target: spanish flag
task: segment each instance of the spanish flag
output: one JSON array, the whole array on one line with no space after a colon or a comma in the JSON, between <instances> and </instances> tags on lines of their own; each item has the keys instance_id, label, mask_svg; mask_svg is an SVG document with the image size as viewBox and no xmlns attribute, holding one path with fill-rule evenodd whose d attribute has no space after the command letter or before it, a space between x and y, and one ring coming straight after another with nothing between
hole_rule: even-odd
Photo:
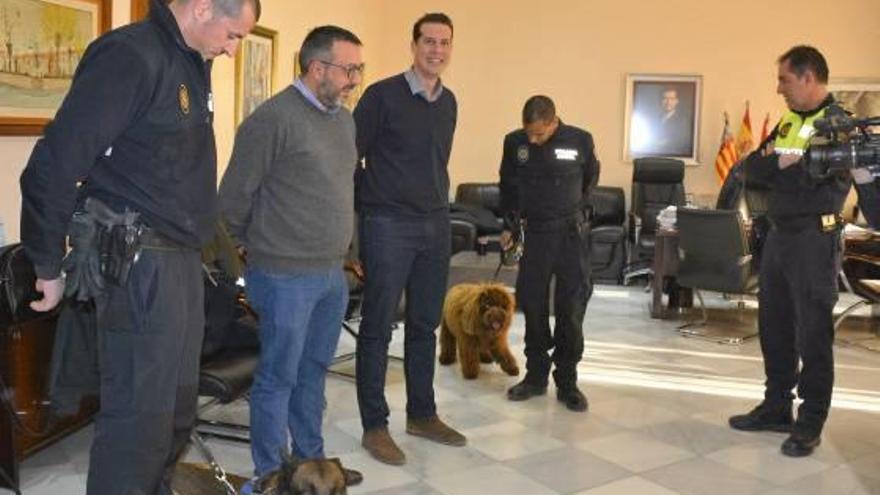
<instances>
[{"instance_id":1,"label":"spanish flag","mask_svg":"<svg viewBox=\"0 0 880 495\"><path fill-rule=\"evenodd\" d=\"M737 134L735 142L735 146L738 157L745 157L751 152L754 147L753 136L750 120L749 103L750 102L746 101L746 109Z\"/></svg>"},{"instance_id":2,"label":"spanish flag","mask_svg":"<svg viewBox=\"0 0 880 495\"><path fill-rule=\"evenodd\" d=\"M763 124L763 126L761 136L761 141L759 142L763 143L769 136L769 112L768 112L765 117Z\"/></svg>"},{"instance_id":3,"label":"spanish flag","mask_svg":"<svg viewBox=\"0 0 880 495\"><path fill-rule=\"evenodd\" d=\"M730 131L728 112L724 112L724 128L720 147L715 162L715 166L719 179L719 183L723 184L730 170L736 162L738 158L734 137Z\"/></svg>"}]
</instances>

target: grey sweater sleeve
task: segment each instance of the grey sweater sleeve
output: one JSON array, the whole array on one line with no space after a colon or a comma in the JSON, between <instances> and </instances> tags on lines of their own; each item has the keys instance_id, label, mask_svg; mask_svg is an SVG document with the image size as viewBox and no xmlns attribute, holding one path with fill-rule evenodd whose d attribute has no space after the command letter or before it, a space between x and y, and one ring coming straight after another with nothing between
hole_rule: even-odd
<instances>
[{"instance_id":1,"label":"grey sweater sleeve","mask_svg":"<svg viewBox=\"0 0 880 495\"><path fill-rule=\"evenodd\" d=\"M255 199L282 146L281 140L284 133L279 131L279 120L271 118L268 113L258 111L247 118L240 126L237 133L231 158L220 185L218 198L220 215L224 219L231 235L237 244L247 246L246 232L250 222Z\"/></svg>"}]
</instances>

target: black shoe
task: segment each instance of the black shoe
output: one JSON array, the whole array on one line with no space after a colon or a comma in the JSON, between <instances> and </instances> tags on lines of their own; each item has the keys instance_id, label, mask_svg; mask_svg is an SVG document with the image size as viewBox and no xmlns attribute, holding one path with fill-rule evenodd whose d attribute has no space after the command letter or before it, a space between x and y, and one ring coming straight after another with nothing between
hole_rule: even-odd
<instances>
[{"instance_id":1,"label":"black shoe","mask_svg":"<svg viewBox=\"0 0 880 495\"><path fill-rule=\"evenodd\" d=\"M796 432L791 434L781 445L781 452L785 455L791 457L802 457L811 455L813 451L821 442L820 435Z\"/></svg>"},{"instance_id":2,"label":"black shoe","mask_svg":"<svg viewBox=\"0 0 880 495\"><path fill-rule=\"evenodd\" d=\"M769 431L786 433L791 432L794 421L792 411L792 406L790 402L779 405L767 405L764 401L747 414L733 416L729 418L729 424L732 428L743 431Z\"/></svg>"},{"instance_id":3,"label":"black shoe","mask_svg":"<svg viewBox=\"0 0 880 495\"><path fill-rule=\"evenodd\" d=\"M577 412L585 412L588 408L588 401L584 394L575 386L557 389L557 400L564 403L569 410Z\"/></svg>"},{"instance_id":4,"label":"black shoe","mask_svg":"<svg viewBox=\"0 0 880 495\"><path fill-rule=\"evenodd\" d=\"M507 390L507 399L513 401L524 401L534 396L542 395L546 394L547 389L546 385L543 386L535 385L524 380Z\"/></svg>"}]
</instances>

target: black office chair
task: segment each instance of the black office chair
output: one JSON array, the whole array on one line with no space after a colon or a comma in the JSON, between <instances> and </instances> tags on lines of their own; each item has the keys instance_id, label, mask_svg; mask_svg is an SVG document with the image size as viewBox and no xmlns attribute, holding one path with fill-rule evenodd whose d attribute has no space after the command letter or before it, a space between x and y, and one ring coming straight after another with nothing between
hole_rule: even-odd
<instances>
[{"instance_id":1,"label":"black office chair","mask_svg":"<svg viewBox=\"0 0 880 495\"><path fill-rule=\"evenodd\" d=\"M757 335L757 331L744 336L716 336L698 332L691 328L705 325L708 319L706 308L700 290L708 290L730 294L754 294L758 286L758 273L751 262L752 258L745 227L739 212L730 210L713 210L689 208L679 208L677 212L677 225L679 236L679 267L676 281L680 286L692 288L699 299L701 319L681 326L678 331L684 336L699 337L725 344L739 344Z\"/></svg>"},{"instance_id":2,"label":"black office chair","mask_svg":"<svg viewBox=\"0 0 880 495\"><path fill-rule=\"evenodd\" d=\"M624 191L620 187L598 186L593 189L590 198L590 203L592 211L590 245L591 253L592 275L593 280L606 283L621 284L623 276L623 271L626 261L626 230L624 226L626 216Z\"/></svg>"},{"instance_id":3,"label":"black office chair","mask_svg":"<svg viewBox=\"0 0 880 495\"><path fill-rule=\"evenodd\" d=\"M623 282L627 285L632 278L640 276L651 276L653 272L651 265L654 254L655 237L657 230L657 214L670 205L681 206L685 205L685 192L683 183L684 173L684 162L676 159L649 157L634 159L628 232L629 250L629 260Z\"/></svg>"}]
</instances>

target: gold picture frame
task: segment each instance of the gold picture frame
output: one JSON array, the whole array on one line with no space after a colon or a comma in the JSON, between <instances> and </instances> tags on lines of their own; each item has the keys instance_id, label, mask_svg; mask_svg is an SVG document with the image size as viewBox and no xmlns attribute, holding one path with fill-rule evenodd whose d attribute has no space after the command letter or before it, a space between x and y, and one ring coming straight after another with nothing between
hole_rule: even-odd
<instances>
[{"instance_id":1,"label":"gold picture frame","mask_svg":"<svg viewBox=\"0 0 880 495\"><path fill-rule=\"evenodd\" d=\"M87 46L102 33L110 28L112 0L0 0L0 36L3 40L0 46L0 83L6 89L0 93L0 135L41 135L46 124L56 113L70 87L75 70Z\"/></svg>"},{"instance_id":2,"label":"gold picture frame","mask_svg":"<svg viewBox=\"0 0 880 495\"><path fill-rule=\"evenodd\" d=\"M235 123L236 127L261 104L274 94L274 83L277 67L278 35L277 31L260 26L256 26L242 41L237 53L235 61Z\"/></svg>"},{"instance_id":3,"label":"gold picture frame","mask_svg":"<svg viewBox=\"0 0 880 495\"><path fill-rule=\"evenodd\" d=\"M828 89L833 95L836 100L847 110L851 112L858 118L866 118L880 116L880 80L876 79L832 79L828 85Z\"/></svg>"}]
</instances>

